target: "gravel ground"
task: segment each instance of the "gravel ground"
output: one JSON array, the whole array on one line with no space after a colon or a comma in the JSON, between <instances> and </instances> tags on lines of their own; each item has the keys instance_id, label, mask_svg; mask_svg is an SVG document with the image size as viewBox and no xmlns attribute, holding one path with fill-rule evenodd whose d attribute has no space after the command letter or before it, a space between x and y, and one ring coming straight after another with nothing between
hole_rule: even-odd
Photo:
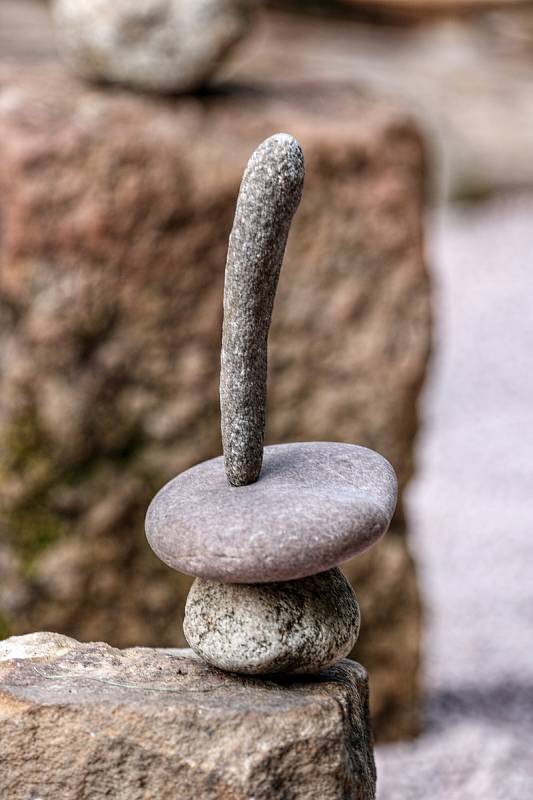
<instances>
[{"instance_id":1,"label":"gravel ground","mask_svg":"<svg viewBox=\"0 0 533 800\"><path fill-rule=\"evenodd\" d=\"M419 445L419 473L410 490L409 510L427 608L425 681L427 693L425 733L415 742L378 748L379 800L533 800L533 205L533 196L498 200L467 211L445 211L435 223L429 249L435 283L436 330L434 360L422 410L424 428Z\"/></svg>"}]
</instances>

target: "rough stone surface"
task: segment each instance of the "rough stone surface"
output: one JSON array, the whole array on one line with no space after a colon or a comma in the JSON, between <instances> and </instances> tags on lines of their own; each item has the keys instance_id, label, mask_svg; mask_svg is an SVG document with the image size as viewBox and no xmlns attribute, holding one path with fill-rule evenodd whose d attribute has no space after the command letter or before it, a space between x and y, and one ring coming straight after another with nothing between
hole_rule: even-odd
<instances>
[{"instance_id":1,"label":"rough stone surface","mask_svg":"<svg viewBox=\"0 0 533 800\"><path fill-rule=\"evenodd\" d=\"M233 487L227 483L222 457L198 465L176 477L159 492L149 507L146 520L146 530L149 542L156 555L173 568L190 575L231 583L250 583L291 580L327 570L366 550L384 534L390 523L396 504L397 482L392 466L375 451L348 444L324 442L275 445L265 449L263 469L259 481L249 486Z\"/></svg>"},{"instance_id":2,"label":"rough stone surface","mask_svg":"<svg viewBox=\"0 0 533 800\"><path fill-rule=\"evenodd\" d=\"M12 661L16 659L30 659L35 658L42 659L51 656L60 656L70 651L74 645L74 641L69 637L60 634L52 633L44 633L39 632L17 637L12 637L0 641L0 662L5 661Z\"/></svg>"},{"instance_id":3,"label":"rough stone surface","mask_svg":"<svg viewBox=\"0 0 533 800\"><path fill-rule=\"evenodd\" d=\"M181 92L193 90L205 84L231 49L248 31L254 0L112 0L53 0L52 5L59 49L68 67L81 77L94 81L117 83L147 91L164 92Z\"/></svg>"},{"instance_id":4,"label":"rough stone surface","mask_svg":"<svg viewBox=\"0 0 533 800\"><path fill-rule=\"evenodd\" d=\"M304 158L299 144L289 134L278 134L264 141L253 154L247 166L240 189L234 224L230 237L224 287L224 318L220 378L221 422L226 474L232 486L243 486L254 482L260 473L263 455L267 377L267 345L274 301L291 221L301 199L304 177Z\"/></svg>"},{"instance_id":5,"label":"rough stone surface","mask_svg":"<svg viewBox=\"0 0 533 800\"><path fill-rule=\"evenodd\" d=\"M44 800L101 800L111 797L117 800L198 800L272 800L275 796L301 800L373 800L375 793L375 773L369 725L367 679L364 668L348 660L311 678L263 680L232 676L206 666L188 651L161 651L138 648L119 652L104 644L80 644L70 639L70 648L54 655L55 640L52 634L40 634L43 651L0 661L0 764L0 796L14 800L27 800L32 797ZM25 642L12 641L0 648L19 654L25 650Z\"/></svg>"},{"instance_id":6,"label":"rough stone surface","mask_svg":"<svg viewBox=\"0 0 533 800\"><path fill-rule=\"evenodd\" d=\"M190 590L185 610L184 629L186 639L195 652L213 666L234 672L249 674L292 673L311 673L330 666L350 653L357 639L360 625L360 612L353 589L338 568L301 580L267 584L227 584L197 579Z\"/></svg>"},{"instance_id":7,"label":"rough stone surface","mask_svg":"<svg viewBox=\"0 0 533 800\"><path fill-rule=\"evenodd\" d=\"M414 569L404 536L402 495L412 473L417 399L424 373L429 341L429 289L422 253L423 152L417 128L394 106L366 98L353 89L316 84L279 88L257 85L253 91L232 86L208 96L171 101L87 88L48 61L30 67L19 63L0 67L0 635L46 628L122 646L137 644L173 646L182 642L179 622L190 581L161 565L146 545L142 524L152 495L178 472L221 453L218 384L224 264L242 169L257 143L277 130L291 130L306 152L306 190L291 229L272 320L266 442L329 440L356 442L383 453L398 473L401 497L389 534L376 546L344 567L357 590L364 623L354 655L372 671L373 716L378 735L392 737L415 729L420 616ZM13 27L12 49L17 31L29 31L30 23Z\"/></svg>"}]
</instances>

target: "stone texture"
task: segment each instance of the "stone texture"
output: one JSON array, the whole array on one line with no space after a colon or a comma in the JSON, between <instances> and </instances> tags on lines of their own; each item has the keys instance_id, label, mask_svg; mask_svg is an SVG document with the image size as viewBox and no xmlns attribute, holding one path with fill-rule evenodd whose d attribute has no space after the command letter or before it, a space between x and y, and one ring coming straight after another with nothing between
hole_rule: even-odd
<instances>
[{"instance_id":1,"label":"stone texture","mask_svg":"<svg viewBox=\"0 0 533 800\"><path fill-rule=\"evenodd\" d=\"M330 666L350 653L357 640L360 624L360 612L353 589L337 567L321 574L295 581L266 584L227 584L197 579L190 590L185 610L184 631L187 641L194 651L212 666L233 672L248 674L297 673L313 673Z\"/></svg>"},{"instance_id":2,"label":"stone texture","mask_svg":"<svg viewBox=\"0 0 533 800\"><path fill-rule=\"evenodd\" d=\"M112 0L52 0L52 7L59 49L68 67L81 77L94 81L117 83L146 91L163 92L182 92L194 90L204 85L216 70L226 55L248 30L255 0Z\"/></svg>"},{"instance_id":3,"label":"stone texture","mask_svg":"<svg viewBox=\"0 0 533 800\"><path fill-rule=\"evenodd\" d=\"M74 640L69 637L60 634L37 632L23 636L16 636L0 641L0 662L24 659L44 659L50 656L60 656L70 651L76 644Z\"/></svg>"},{"instance_id":4,"label":"stone texture","mask_svg":"<svg viewBox=\"0 0 533 800\"><path fill-rule=\"evenodd\" d=\"M263 454L267 381L267 345L274 301L291 221L301 199L304 177L304 156L298 143L289 134L278 134L264 141L253 154L246 168L239 194L233 228L230 236L224 288L224 318L220 378L221 422L226 474L232 486L243 486L254 482L260 473Z\"/></svg>"},{"instance_id":5,"label":"stone texture","mask_svg":"<svg viewBox=\"0 0 533 800\"><path fill-rule=\"evenodd\" d=\"M251 583L290 580L315 574L331 568L366 550L380 538L388 528L396 505L397 481L391 465L380 455L366 448L340 443L322 442L275 445L265 449L263 469L259 480L250 486L232 487L227 483L222 457L200 464L176 477L159 492L149 507L146 520L147 537L156 555L174 569L194 576L232 583Z\"/></svg>"},{"instance_id":6,"label":"stone texture","mask_svg":"<svg viewBox=\"0 0 533 800\"><path fill-rule=\"evenodd\" d=\"M0 661L0 763L8 767L0 771L0 796L14 800L38 797L42 800L101 800L111 797L117 800L198 800L272 800L275 796L301 800L372 800L375 796L375 773L369 725L367 679L364 669L354 662L344 661L312 678L262 680L232 676L208 667L186 651L161 651L138 648L119 652L104 644L80 644L70 639L71 649L52 655L55 640L52 634L40 634L43 652ZM8 643L0 646L17 654L25 649L24 643Z\"/></svg>"},{"instance_id":7,"label":"stone texture","mask_svg":"<svg viewBox=\"0 0 533 800\"><path fill-rule=\"evenodd\" d=\"M378 735L390 737L414 730L419 640L419 603L413 565L405 542L402 494L412 473L417 400L424 373L429 341L429 291L422 253L423 148L415 125L395 106L364 97L354 89L315 84L280 88L257 84L254 90L230 86L206 97L167 101L86 88L54 64L0 66L0 629L14 633L46 628L115 644L175 645L180 642L179 621L190 582L159 563L146 546L142 521L155 491L176 474L221 452L218 389L223 271L242 169L257 143L276 130L291 130L306 152L306 190L290 234L272 322L267 442L331 439L359 443L384 453L399 475L400 502L388 536L345 568L356 588L364 622L355 653L371 671L373 712Z\"/></svg>"}]
</instances>

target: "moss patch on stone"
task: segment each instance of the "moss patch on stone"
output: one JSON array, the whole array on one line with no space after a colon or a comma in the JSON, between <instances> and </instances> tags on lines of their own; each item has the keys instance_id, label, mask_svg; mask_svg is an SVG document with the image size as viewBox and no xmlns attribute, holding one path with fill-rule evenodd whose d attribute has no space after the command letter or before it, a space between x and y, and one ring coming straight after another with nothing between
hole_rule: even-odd
<instances>
[{"instance_id":1,"label":"moss patch on stone","mask_svg":"<svg viewBox=\"0 0 533 800\"><path fill-rule=\"evenodd\" d=\"M126 442L114 452L96 456L88 454L77 462L64 463L39 423L38 415L30 398L25 397L21 409L2 433L0 448L2 454L0 476L10 488L4 499L1 515L3 528L11 545L21 561L23 572L31 578L36 560L58 541L75 532L81 515L86 511L85 501L100 494L108 479L109 474L121 470L130 474L135 471L135 462L145 443L137 431L132 431ZM72 490L82 486L81 507L67 510L57 507L57 493L61 486Z\"/></svg>"},{"instance_id":2,"label":"moss patch on stone","mask_svg":"<svg viewBox=\"0 0 533 800\"><path fill-rule=\"evenodd\" d=\"M6 430L1 443L3 458L2 476L11 483L18 481L14 498L5 500L3 504L2 521L10 542L21 559L25 573L29 573L37 556L66 533L69 527L68 522L63 516L52 509L48 497L49 489L57 483L60 471L52 458L52 450L39 426L37 416L31 405L25 405Z\"/></svg>"},{"instance_id":3,"label":"moss patch on stone","mask_svg":"<svg viewBox=\"0 0 533 800\"><path fill-rule=\"evenodd\" d=\"M24 485L24 489L31 493L39 492L43 487L51 485L57 479L57 468L50 455L51 449L45 435L40 428L35 410L31 405L26 405L10 422L3 433L0 445L2 453L2 465L0 469L0 476L11 479L16 475Z\"/></svg>"},{"instance_id":4,"label":"moss patch on stone","mask_svg":"<svg viewBox=\"0 0 533 800\"><path fill-rule=\"evenodd\" d=\"M7 639L11 634L10 628L8 623L5 617L0 613L0 640Z\"/></svg>"},{"instance_id":5,"label":"moss patch on stone","mask_svg":"<svg viewBox=\"0 0 533 800\"><path fill-rule=\"evenodd\" d=\"M27 507L14 509L8 516L9 536L21 559L26 573L30 572L35 560L40 554L66 534L69 528L68 523L59 515L42 505L35 505L31 504Z\"/></svg>"}]
</instances>

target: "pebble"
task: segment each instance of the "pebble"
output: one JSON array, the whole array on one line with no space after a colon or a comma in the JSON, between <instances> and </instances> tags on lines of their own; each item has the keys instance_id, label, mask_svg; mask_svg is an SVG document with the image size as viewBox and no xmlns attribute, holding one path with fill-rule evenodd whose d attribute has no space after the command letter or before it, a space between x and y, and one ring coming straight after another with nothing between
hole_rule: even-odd
<instances>
[{"instance_id":1,"label":"pebble","mask_svg":"<svg viewBox=\"0 0 533 800\"><path fill-rule=\"evenodd\" d=\"M366 448L348 444L322 442L276 445L265 448L263 468L258 482L242 487L232 487L227 482L222 457L204 462L174 478L155 497L148 510L146 521L147 538L157 556L174 569L198 577L229 583L256 583L291 580L319 573L338 565L373 545L388 529L396 504L397 482L392 466L380 455Z\"/></svg>"},{"instance_id":2,"label":"pebble","mask_svg":"<svg viewBox=\"0 0 533 800\"><path fill-rule=\"evenodd\" d=\"M186 92L202 87L214 73L228 52L248 31L252 16L253 0L54 0L52 7L59 49L67 65L77 74L92 81L118 83L140 90L164 93Z\"/></svg>"},{"instance_id":3,"label":"pebble","mask_svg":"<svg viewBox=\"0 0 533 800\"><path fill-rule=\"evenodd\" d=\"M307 673L317 672L349 654L357 639L360 625L360 610L353 590L339 569L336 568L314 576L294 581L256 585L242 584L228 584L197 579L190 590L185 610L184 631L190 647L210 665L227 671L248 674Z\"/></svg>"},{"instance_id":4,"label":"pebble","mask_svg":"<svg viewBox=\"0 0 533 800\"><path fill-rule=\"evenodd\" d=\"M280 133L269 138L256 149L247 166L241 185L233 227L230 237L224 291L224 319L222 344L220 390L222 436L227 478L233 486L242 486L254 482L260 473L263 454L267 376L267 342L277 285L291 221L302 196L304 177L304 158L299 143L289 134Z\"/></svg>"}]
</instances>

